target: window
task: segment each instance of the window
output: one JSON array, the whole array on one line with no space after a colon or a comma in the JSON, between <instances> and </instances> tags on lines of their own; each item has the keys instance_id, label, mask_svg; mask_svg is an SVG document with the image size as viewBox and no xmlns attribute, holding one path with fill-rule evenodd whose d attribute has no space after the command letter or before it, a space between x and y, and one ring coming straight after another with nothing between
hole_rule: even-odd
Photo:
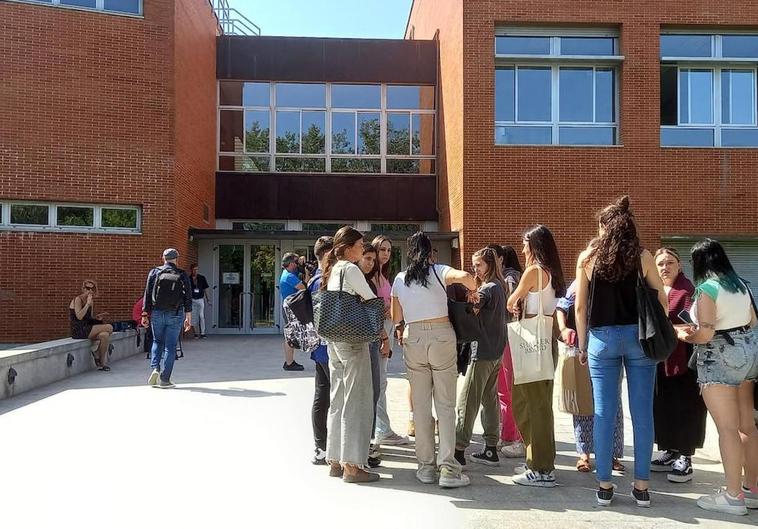
<instances>
[{"instance_id":1,"label":"window","mask_svg":"<svg viewBox=\"0 0 758 529\"><path fill-rule=\"evenodd\" d=\"M618 143L617 88L617 63L624 58L618 55L618 40L616 36L571 33L559 36L520 34L520 29L505 29L503 35L496 36L495 105L495 143L502 144L614 145Z\"/></svg>"},{"instance_id":2,"label":"window","mask_svg":"<svg viewBox=\"0 0 758 529\"><path fill-rule=\"evenodd\" d=\"M27 203L11 201L0 203L0 229L7 230L34 231L104 232L119 233L140 233L141 213L139 207L129 206L122 206L56 203Z\"/></svg>"},{"instance_id":3,"label":"window","mask_svg":"<svg viewBox=\"0 0 758 529\"><path fill-rule=\"evenodd\" d=\"M661 64L661 98L660 107L661 129L661 145L673 147L757 147L758 143L756 68L758 61L758 35L736 34L732 35L688 34L673 33L660 35Z\"/></svg>"},{"instance_id":4,"label":"window","mask_svg":"<svg viewBox=\"0 0 758 529\"><path fill-rule=\"evenodd\" d=\"M329 83L325 84L218 81L219 113L219 171L246 171L368 173L432 174L434 170L436 132L435 113L435 88L431 86Z\"/></svg>"},{"instance_id":5,"label":"window","mask_svg":"<svg viewBox=\"0 0 758 529\"><path fill-rule=\"evenodd\" d=\"M32 3L41 3L51 5L101 11L120 14L142 15L142 0L20 0Z\"/></svg>"}]
</instances>

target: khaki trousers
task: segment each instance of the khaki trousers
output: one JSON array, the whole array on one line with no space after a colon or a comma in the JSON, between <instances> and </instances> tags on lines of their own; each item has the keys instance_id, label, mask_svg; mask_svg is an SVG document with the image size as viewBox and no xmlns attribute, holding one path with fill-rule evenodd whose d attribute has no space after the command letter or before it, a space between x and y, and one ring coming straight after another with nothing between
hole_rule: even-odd
<instances>
[{"instance_id":1,"label":"khaki trousers","mask_svg":"<svg viewBox=\"0 0 758 529\"><path fill-rule=\"evenodd\" d=\"M554 470L554 465L556 453L552 402L553 398L553 380L547 380L523 384L514 385L513 392L513 403L514 417L526 448L526 464L529 469L538 472L548 472Z\"/></svg>"},{"instance_id":2,"label":"khaki trousers","mask_svg":"<svg viewBox=\"0 0 758 529\"><path fill-rule=\"evenodd\" d=\"M436 460L437 466L459 471L461 467L454 458L456 421L455 412L457 369L456 337L450 322L431 323L417 322L407 324L403 335L404 345L404 354L412 395L416 428L416 452L419 468L435 465L434 421L432 415L432 401L437 414L439 425L439 450Z\"/></svg>"}]
</instances>

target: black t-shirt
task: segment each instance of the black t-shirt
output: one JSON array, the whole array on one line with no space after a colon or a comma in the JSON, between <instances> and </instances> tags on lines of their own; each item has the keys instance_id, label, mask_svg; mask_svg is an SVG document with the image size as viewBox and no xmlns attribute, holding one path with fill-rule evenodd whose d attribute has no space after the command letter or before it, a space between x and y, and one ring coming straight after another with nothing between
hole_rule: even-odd
<instances>
[{"instance_id":1,"label":"black t-shirt","mask_svg":"<svg viewBox=\"0 0 758 529\"><path fill-rule=\"evenodd\" d=\"M209 288L209 284L204 276L198 273L196 281L191 275L190 279L192 290L192 299L202 299L204 296L204 291Z\"/></svg>"}]
</instances>

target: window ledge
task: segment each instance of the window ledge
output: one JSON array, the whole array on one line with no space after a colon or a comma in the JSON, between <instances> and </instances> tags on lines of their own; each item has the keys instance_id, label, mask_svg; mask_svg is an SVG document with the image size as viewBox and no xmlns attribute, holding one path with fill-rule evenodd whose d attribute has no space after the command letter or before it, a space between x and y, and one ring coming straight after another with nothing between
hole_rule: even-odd
<instances>
[{"instance_id":1,"label":"window ledge","mask_svg":"<svg viewBox=\"0 0 758 529\"><path fill-rule=\"evenodd\" d=\"M96 228L78 228L72 227L68 228L45 226L14 226L0 225L0 232L24 232L47 233L76 234L115 235L142 235L142 232L128 229Z\"/></svg>"},{"instance_id":2,"label":"window ledge","mask_svg":"<svg viewBox=\"0 0 758 529\"><path fill-rule=\"evenodd\" d=\"M144 14L138 14L128 13L78 6L73 6L47 3L30 0L0 0L6 2L30 5L51 8L87 12L137 19L144 19Z\"/></svg>"},{"instance_id":3,"label":"window ledge","mask_svg":"<svg viewBox=\"0 0 758 529\"><path fill-rule=\"evenodd\" d=\"M625 58L623 55L611 56L603 55L599 56L591 55L540 55L518 54L495 54L495 60L546 62L577 62L584 63L589 62L596 63L600 62L611 63L618 63L623 62Z\"/></svg>"},{"instance_id":4,"label":"window ledge","mask_svg":"<svg viewBox=\"0 0 758 529\"><path fill-rule=\"evenodd\" d=\"M706 146L684 145L661 145L660 147L663 149L694 149L705 150L709 149L716 150L728 150L730 149L741 150L758 149L758 146Z\"/></svg>"},{"instance_id":5,"label":"window ledge","mask_svg":"<svg viewBox=\"0 0 758 529\"><path fill-rule=\"evenodd\" d=\"M593 148L606 149L623 148L624 144L609 145L587 144L496 144L493 145L497 148L531 148L535 147L546 148Z\"/></svg>"}]
</instances>

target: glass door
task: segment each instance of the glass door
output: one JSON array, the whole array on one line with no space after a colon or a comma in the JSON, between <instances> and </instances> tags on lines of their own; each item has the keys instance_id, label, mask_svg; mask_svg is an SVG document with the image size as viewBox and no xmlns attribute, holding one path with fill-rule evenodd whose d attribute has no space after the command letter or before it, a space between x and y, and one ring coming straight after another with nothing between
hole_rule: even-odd
<instances>
[{"instance_id":1,"label":"glass door","mask_svg":"<svg viewBox=\"0 0 758 529\"><path fill-rule=\"evenodd\" d=\"M218 291L218 300L217 304L218 316L218 328L221 330L242 331L244 319L244 308L243 303L245 278L245 246L240 244L218 246L218 275L217 279Z\"/></svg>"},{"instance_id":2,"label":"glass door","mask_svg":"<svg viewBox=\"0 0 758 529\"><path fill-rule=\"evenodd\" d=\"M275 287L277 264L276 246L272 244L250 244L250 258L249 262L250 278L249 314L248 319L250 332L278 332L276 325L276 298L279 292Z\"/></svg>"}]
</instances>

